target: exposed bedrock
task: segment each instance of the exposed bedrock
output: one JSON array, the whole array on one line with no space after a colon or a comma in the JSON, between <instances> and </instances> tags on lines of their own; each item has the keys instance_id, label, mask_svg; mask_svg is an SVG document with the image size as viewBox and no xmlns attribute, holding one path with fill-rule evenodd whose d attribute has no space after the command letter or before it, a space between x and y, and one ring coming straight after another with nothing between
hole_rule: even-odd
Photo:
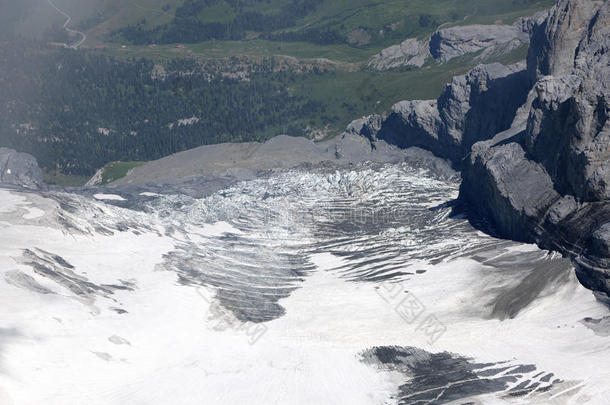
<instances>
[{"instance_id":1,"label":"exposed bedrock","mask_svg":"<svg viewBox=\"0 0 610 405\"><path fill-rule=\"evenodd\" d=\"M529 80L536 80L525 106L529 111L526 122L516 119L510 135L498 134L491 140L475 144L469 157L465 159L460 199L467 203L473 213L489 219L501 235L528 242L538 242L541 246L562 251L575 259L579 279L588 288L608 294L610 290L610 173L610 52L610 4L587 0L562 0L552 10L547 20L534 28L528 59Z\"/></svg>"},{"instance_id":2,"label":"exposed bedrock","mask_svg":"<svg viewBox=\"0 0 610 405\"><path fill-rule=\"evenodd\" d=\"M530 39L530 35L534 27L546 18L547 11L537 13L530 17L519 18L513 25L494 24L486 25L473 25L457 26L438 30L426 39L409 38L402 42L384 49L370 59L367 65L369 69L381 71L416 67L420 68L429 62L445 63L455 58L467 55L472 55L476 61L484 63L527 45Z\"/></svg>"},{"instance_id":3,"label":"exposed bedrock","mask_svg":"<svg viewBox=\"0 0 610 405\"><path fill-rule=\"evenodd\" d=\"M545 75L562 75L571 73L576 53L580 43L588 32L590 23L595 24L594 16L599 10L601 2L588 0L560 0L552 10L547 18L535 24L532 30L530 40L530 49L528 53L528 69L533 80Z\"/></svg>"},{"instance_id":4,"label":"exposed bedrock","mask_svg":"<svg viewBox=\"0 0 610 405\"><path fill-rule=\"evenodd\" d=\"M403 101L395 105L387 118L375 126L377 118L364 119L360 130L371 140L382 139L402 147L419 146L450 160L462 169L461 206L467 207L472 218L487 224L496 234L524 242L537 242L543 247L561 251L574 259L581 283L594 290L610 294L610 109L610 3L590 0L561 0L548 12L523 22L523 30L531 33L527 65L503 66L499 64L481 65L447 85L438 100Z\"/></svg>"},{"instance_id":5,"label":"exposed bedrock","mask_svg":"<svg viewBox=\"0 0 610 405\"><path fill-rule=\"evenodd\" d=\"M489 138L489 133L494 134L509 128L519 107L525 102L529 88L527 84L527 73L523 64L508 66L497 64L479 65L465 75L454 78L451 83L446 85L440 97L436 100L401 101L393 106L391 114L379 125L379 129L371 128L366 135L371 139L380 139L402 147L416 146L428 149L438 156L450 159L456 166L460 166L462 160L469 152L471 147L475 142Z\"/></svg>"},{"instance_id":6,"label":"exposed bedrock","mask_svg":"<svg viewBox=\"0 0 610 405\"><path fill-rule=\"evenodd\" d=\"M528 42L528 34L522 30L520 25L471 25L469 26L459 26L440 30L434 33L431 38L429 44L430 53L434 59L444 62L463 55L475 53L479 51L504 44L512 43L515 48Z\"/></svg>"},{"instance_id":7,"label":"exposed bedrock","mask_svg":"<svg viewBox=\"0 0 610 405\"><path fill-rule=\"evenodd\" d=\"M23 153L19 153L11 149L0 147L0 184L8 184L26 187L27 188L39 188L43 183L43 176L35 158L29 154Z\"/></svg>"}]
</instances>

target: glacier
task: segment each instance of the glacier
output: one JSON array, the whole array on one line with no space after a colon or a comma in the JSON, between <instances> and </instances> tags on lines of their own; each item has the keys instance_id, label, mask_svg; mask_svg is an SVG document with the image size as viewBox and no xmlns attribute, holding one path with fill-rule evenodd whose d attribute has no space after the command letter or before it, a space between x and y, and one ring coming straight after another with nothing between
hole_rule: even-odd
<instances>
[{"instance_id":1,"label":"glacier","mask_svg":"<svg viewBox=\"0 0 610 405\"><path fill-rule=\"evenodd\" d=\"M405 163L362 163L340 168L322 165L264 171L257 178L231 183L209 192L183 192L206 189L205 180L191 181L187 187L133 186L102 188L28 190L7 186L0 189L0 377L0 404L242 404L604 404L609 396L610 314L606 305L577 281L570 261L559 254L485 234L451 209L459 191L460 177Z\"/></svg>"}]
</instances>

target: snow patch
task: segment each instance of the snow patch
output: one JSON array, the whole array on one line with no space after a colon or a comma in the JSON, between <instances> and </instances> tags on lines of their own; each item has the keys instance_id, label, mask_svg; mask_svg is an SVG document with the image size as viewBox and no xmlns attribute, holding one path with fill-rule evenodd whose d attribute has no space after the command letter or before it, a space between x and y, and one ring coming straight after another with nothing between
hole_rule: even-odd
<instances>
[{"instance_id":1,"label":"snow patch","mask_svg":"<svg viewBox=\"0 0 610 405\"><path fill-rule=\"evenodd\" d=\"M28 211L29 212L21 216L25 219L30 220L37 219L43 216L44 216L45 212L42 210L38 208L34 207L25 207Z\"/></svg>"},{"instance_id":2,"label":"snow patch","mask_svg":"<svg viewBox=\"0 0 610 405\"><path fill-rule=\"evenodd\" d=\"M122 201L126 201L124 198L118 195L114 194L110 194L98 193L99 194L95 194L93 197L98 200L107 200Z\"/></svg>"}]
</instances>

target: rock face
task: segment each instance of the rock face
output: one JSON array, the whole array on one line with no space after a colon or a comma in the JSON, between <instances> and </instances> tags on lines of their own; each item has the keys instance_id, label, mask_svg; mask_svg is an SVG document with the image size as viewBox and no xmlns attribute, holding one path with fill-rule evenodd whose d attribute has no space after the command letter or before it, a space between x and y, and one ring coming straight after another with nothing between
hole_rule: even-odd
<instances>
[{"instance_id":1,"label":"rock face","mask_svg":"<svg viewBox=\"0 0 610 405\"><path fill-rule=\"evenodd\" d=\"M446 85L440 97L436 100L402 101L393 106L392 112L381 125L374 137L402 147L417 146L430 150L438 156L450 159L457 166L461 166L461 161L468 153L475 142L489 138L489 133L494 134L510 127L517 110L526 100L528 89L525 66L520 64L506 67L500 64L479 65L466 75L455 77L450 84Z\"/></svg>"},{"instance_id":2,"label":"rock face","mask_svg":"<svg viewBox=\"0 0 610 405\"><path fill-rule=\"evenodd\" d=\"M0 148L0 184L8 184L22 186L28 188L39 188L43 183L42 173L34 157L25 153L19 153L11 149L5 148Z\"/></svg>"},{"instance_id":3,"label":"rock face","mask_svg":"<svg viewBox=\"0 0 610 405\"><path fill-rule=\"evenodd\" d=\"M548 18L533 28L527 68L529 82L534 83L523 109L530 111L526 120L515 119L511 137L499 134L491 140L474 145L464 167L460 199L468 204L472 212L489 219L500 234L515 239L538 243L545 247L562 251L575 259L578 277L586 287L609 294L610 288L610 120L610 4L583 0L561 0L551 11Z\"/></svg>"},{"instance_id":4,"label":"rock face","mask_svg":"<svg viewBox=\"0 0 610 405\"><path fill-rule=\"evenodd\" d=\"M528 53L528 71L534 80L544 75L563 75L571 72L579 44L590 28L589 23L597 24L593 17L599 9L601 3L589 0L569 1L561 0L553 9L546 19L532 28L530 53Z\"/></svg>"},{"instance_id":5,"label":"rock face","mask_svg":"<svg viewBox=\"0 0 610 405\"><path fill-rule=\"evenodd\" d=\"M407 39L401 43L384 49L372 58L368 64L368 68L381 71L402 68L420 68L429 60L433 60L443 63L455 58L469 54L480 53L475 59L480 62L492 61L493 57L506 54L529 43L530 34L535 26L546 18L547 12L541 12L527 18L522 18L512 25L479 25L459 26L438 30L431 37L421 40L414 38Z\"/></svg>"},{"instance_id":6,"label":"rock face","mask_svg":"<svg viewBox=\"0 0 610 405\"><path fill-rule=\"evenodd\" d=\"M528 41L535 27L540 25L548 18L549 12L548 10L544 10L536 13L529 17L522 17L517 20L514 24L514 26L517 26L522 32L527 33L528 37Z\"/></svg>"},{"instance_id":7,"label":"rock face","mask_svg":"<svg viewBox=\"0 0 610 405\"><path fill-rule=\"evenodd\" d=\"M372 69L381 71L404 67L422 67L430 56L428 43L424 41L420 41L414 38L410 38L398 45L394 45L384 49L370 60L368 67Z\"/></svg>"},{"instance_id":8,"label":"rock face","mask_svg":"<svg viewBox=\"0 0 610 405\"><path fill-rule=\"evenodd\" d=\"M518 47L523 44L527 44L529 39L527 32L522 31L521 26L495 25L472 25L468 26L461 26L444 29L438 31L433 34L430 40L429 47L432 57L438 61L445 62L457 57L478 52L489 48L507 44L512 44L513 49Z\"/></svg>"},{"instance_id":9,"label":"rock face","mask_svg":"<svg viewBox=\"0 0 610 405\"><path fill-rule=\"evenodd\" d=\"M512 142L507 144L499 145L492 149L483 149L472 154L472 161L463 174L462 198L466 198L478 211L484 218L492 218L496 229L504 236L521 241L528 241L526 230L536 228L541 213L546 212L552 203L558 200L559 196L553 187L552 181L541 165L526 158L525 152L519 144Z\"/></svg>"},{"instance_id":10,"label":"rock face","mask_svg":"<svg viewBox=\"0 0 610 405\"><path fill-rule=\"evenodd\" d=\"M394 106L390 115L378 125L360 124L360 133L373 140L382 139L402 147L418 146L453 161L454 165L462 168L462 182L459 199L472 217L498 235L521 241L537 243L543 247L560 251L574 259L580 281L589 288L610 295L610 3L588 0L560 0L551 10L517 22L514 29L531 35L527 66L481 65L447 85L438 100L401 101ZM435 34L431 54L442 60L466 50L472 51L477 45L486 43L485 35L508 39L512 30L488 31L477 28L472 32L481 32L480 42L461 41L459 32L470 32L472 28Z\"/></svg>"}]
</instances>

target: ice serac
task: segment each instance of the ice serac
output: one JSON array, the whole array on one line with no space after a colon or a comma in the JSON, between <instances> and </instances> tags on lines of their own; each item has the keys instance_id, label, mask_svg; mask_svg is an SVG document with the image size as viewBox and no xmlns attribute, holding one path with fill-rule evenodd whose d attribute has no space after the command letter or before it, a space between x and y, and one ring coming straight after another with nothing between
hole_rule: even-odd
<instances>
[{"instance_id":1,"label":"ice serac","mask_svg":"<svg viewBox=\"0 0 610 405\"><path fill-rule=\"evenodd\" d=\"M34 157L25 153L20 153L8 148L0 147L0 184L8 184L37 189L43 184L43 180L42 173Z\"/></svg>"},{"instance_id":2,"label":"ice serac","mask_svg":"<svg viewBox=\"0 0 610 405\"><path fill-rule=\"evenodd\" d=\"M447 85L437 100L402 101L393 106L392 112L384 122L376 135L377 138L402 147L418 146L430 150L438 156L451 159L456 166L460 166L462 160L469 152L472 145L478 141L488 139L490 135L508 129L511 125L517 110L526 100L528 89L525 66L521 64L506 66L496 63L478 66L465 75L456 77Z\"/></svg>"},{"instance_id":3,"label":"ice serac","mask_svg":"<svg viewBox=\"0 0 610 405\"><path fill-rule=\"evenodd\" d=\"M475 144L469 157L465 162L460 197L477 213L491 220L500 234L516 239L533 242L562 251L573 257L578 266L577 273L584 286L610 294L610 167L610 20L610 3L585 0L561 0L551 11L547 19L533 28L531 45L528 57L528 81L535 83L521 112L528 111L527 120L522 116L517 117L509 134L499 134L492 140Z\"/></svg>"}]
</instances>

